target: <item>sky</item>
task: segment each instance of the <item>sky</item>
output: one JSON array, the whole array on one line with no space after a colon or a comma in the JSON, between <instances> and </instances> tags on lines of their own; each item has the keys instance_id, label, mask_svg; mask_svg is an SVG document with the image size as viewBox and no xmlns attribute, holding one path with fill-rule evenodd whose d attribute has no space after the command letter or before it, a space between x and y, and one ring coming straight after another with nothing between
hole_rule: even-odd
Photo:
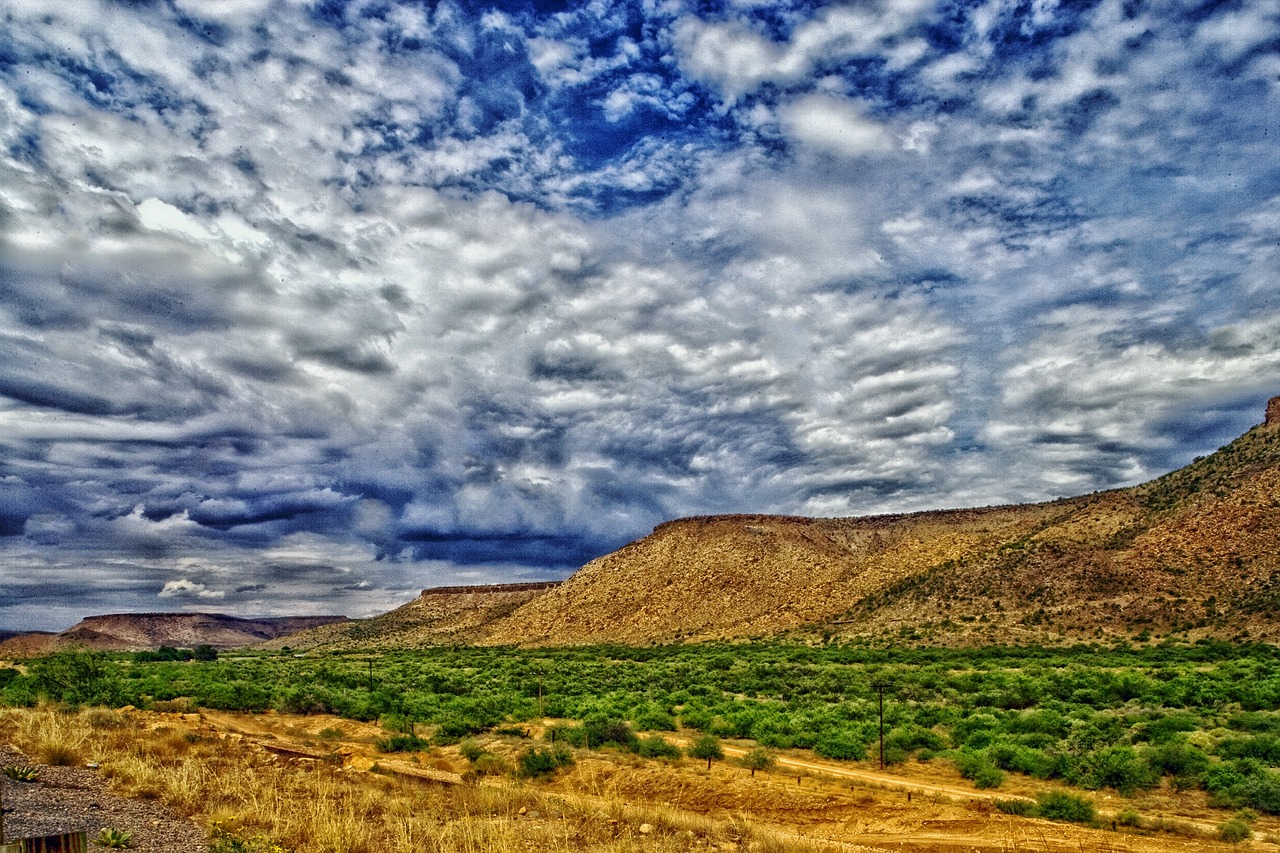
<instances>
[{"instance_id":1,"label":"sky","mask_svg":"<svg viewBox=\"0 0 1280 853\"><path fill-rule=\"evenodd\" d=\"M1271 0L859 0L850 4L693 0L474 3L307 0L0 1L0 627L63 629L89 613L195 610L245 614L383 613L434 585L553 580L678 516L741 512L845 516L1036 501L1138 483L1183 465L1259 423L1280 378L1280 8Z\"/></svg>"}]
</instances>

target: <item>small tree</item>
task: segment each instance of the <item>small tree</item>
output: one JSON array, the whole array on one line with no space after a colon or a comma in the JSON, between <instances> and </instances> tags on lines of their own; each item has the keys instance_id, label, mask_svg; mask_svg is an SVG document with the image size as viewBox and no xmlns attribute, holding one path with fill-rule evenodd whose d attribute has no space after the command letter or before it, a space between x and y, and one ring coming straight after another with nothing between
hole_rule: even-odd
<instances>
[{"instance_id":1,"label":"small tree","mask_svg":"<svg viewBox=\"0 0 1280 853\"><path fill-rule=\"evenodd\" d=\"M742 765L750 770L753 778L757 770L768 771L776 765L776 759L773 753L765 747L758 746L743 757L741 761Z\"/></svg>"},{"instance_id":2,"label":"small tree","mask_svg":"<svg viewBox=\"0 0 1280 853\"><path fill-rule=\"evenodd\" d=\"M709 734L704 734L692 743L688 750L688 755L695 758L707 760L707 769L711 770L711 763L713 759L724 759L724 753L719 738Z\"/></svg>"}]
</instances>

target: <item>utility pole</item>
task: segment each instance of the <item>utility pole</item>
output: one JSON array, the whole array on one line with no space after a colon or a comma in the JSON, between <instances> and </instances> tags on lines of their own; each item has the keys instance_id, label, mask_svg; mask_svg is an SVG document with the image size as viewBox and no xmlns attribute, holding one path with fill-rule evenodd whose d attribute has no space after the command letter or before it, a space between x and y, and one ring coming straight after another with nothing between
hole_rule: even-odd
<instances>
[{"instance_id":1,"label":"utility pole","mask_svg":"<svg viewBox=\"0 0 1280 853\"><path fill-rule=\"evenodd\" d=\"M885 767L884 734L884 683L878 684L879 708L879 762L880 770L883 771Z\"/></svg>"}]
</instances>

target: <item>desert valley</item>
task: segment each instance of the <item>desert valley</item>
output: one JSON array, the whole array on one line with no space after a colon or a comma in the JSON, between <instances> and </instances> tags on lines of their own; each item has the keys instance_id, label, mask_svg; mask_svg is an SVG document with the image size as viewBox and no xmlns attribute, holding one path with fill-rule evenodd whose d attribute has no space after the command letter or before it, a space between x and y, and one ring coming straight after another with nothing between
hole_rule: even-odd
<instances>
[{"instance_id":1,"label":"desert valley","mask_svg":"<svg viewBox=\"0 0 1280 853\"><path fill-rule=\"evenodd\" d=\"M11 745L3 788L12 831L120 831L140 850L183 850L193 836L212 851L720 850L1155 851L1280 846L1280 618L1280 401L1271 401L1265 422L1215 453L1145 485L1035 504L844 519L726 516L682 519L587 565L565 582L436 589L375 619L250 619L208 614L128 614L94 617L63 633L14 635L2 643L0 730ZM99 791L83 813L47 805L58 787ZM151 816L108 823L116 798L141 798ZM173 824L195 833L178 842L159 829ZM59 777L87 764L92 778Z\"/></svg>"}]
</instances>

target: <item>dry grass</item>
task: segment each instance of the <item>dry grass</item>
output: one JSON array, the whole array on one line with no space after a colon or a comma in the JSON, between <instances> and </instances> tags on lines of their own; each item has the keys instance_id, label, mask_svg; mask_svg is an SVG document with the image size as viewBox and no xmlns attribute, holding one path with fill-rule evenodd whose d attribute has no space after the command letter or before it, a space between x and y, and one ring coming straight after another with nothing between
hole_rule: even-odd
<instances>
[{"instance_id":1,"label":"dry grass","mask_svg":"<svg viewBox=\"0 0 1280 853\"><path fill-rule=\"evenodd\" d=\"M800 840L780 839L752 827L745 819L730 814L719 820L663 806L632 807L588 793L558 793L539 786L505 780L499 784L440 786L385 775L359 772L326 761L290 762L236 739L192 731L175 723L157 725L154 716L117 715L110 720L100 710L71 714L50 709L0 711L0 736L45 763L62 748L61 756L97 762L122 794L162 800L211 827L215 851L295 851L299 853L515 853L520 850L553 853L667 853L717 845L773 853L819 853L822 849Z\"/></svg>"}]
</instances>

